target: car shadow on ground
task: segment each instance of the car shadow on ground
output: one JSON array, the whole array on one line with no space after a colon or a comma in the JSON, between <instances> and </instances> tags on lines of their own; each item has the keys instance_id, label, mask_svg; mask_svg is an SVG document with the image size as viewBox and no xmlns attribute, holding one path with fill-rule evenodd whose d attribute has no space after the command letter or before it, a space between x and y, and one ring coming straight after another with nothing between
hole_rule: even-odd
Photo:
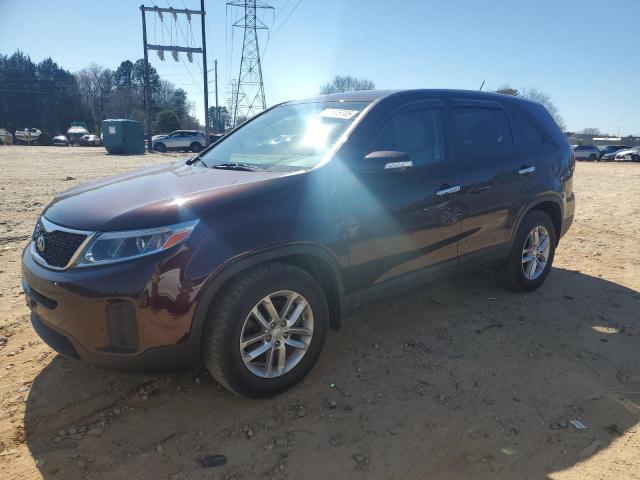
<instances>
[{"instance_id":1,"label":"car shadow on ground","mask_svg":"<svg viewBox=\"0 0 640 480\"><path fill-rule=\"evenodd\" d=\"M253 478L267 476L278 478L552 478L597 455L616 455L609 446L623 438L628 430L637 426L639 416L640 350L636 347L640 329L636 323L640 294L621 285L573 271L554 268L543 288L524 296L500 289L490 272L467 275L363 307L347 319L340 330L330 334L319 364L299 386L275 398L259 401L238 398L219 387L206 375L137 375L108 372L56 357L35 378L25 407L25 440L44 478ZM227 464L204 469L198 461L209 455L226 455Z\"/></svg>"}]
</instances>

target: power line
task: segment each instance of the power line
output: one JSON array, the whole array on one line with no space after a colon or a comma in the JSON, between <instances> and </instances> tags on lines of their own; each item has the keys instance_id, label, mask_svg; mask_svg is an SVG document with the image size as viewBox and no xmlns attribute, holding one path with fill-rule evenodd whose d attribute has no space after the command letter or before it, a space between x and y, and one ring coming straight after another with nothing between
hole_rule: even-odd
<instances>
[{"instance_id":1,"label":"power line","mask_svg":"<svg viewBox=\"0 0 640 480\"><path fill-rule=\"evenodd\" d=\"M300 4L301 4L302 0L298 0L298 1L292 9L288 15L280 25L280 26L276 28L271 36L272 37L274 37L280 30L283 26L289 19L295 11Z\"/></svg>"},{"instance_id":2,"label":"power line","mask_svg":"<svg viewBox=\"0 0 640 480\"><path fill-rule=\"evenodd\" d=\"M151 0L155 7L140 6L142 17L144 53L145 101L147 132L150 150L152 149L151 140L151 98L149 72L148 50L156 50L163 61L165 51L171 52L176 62L179 57L179 52L185 52L191 62L193 53L202 53L202 68L198 65L203 77L205 116L204 114L205 132L205 145L209 144L208 98L206 35L206 30L204 0L200 0L200 10L188 10L182 1L184 9L177 9L172 7L167 0L168 9L159 7ZM148 44L147 40L146 25L146 12L151 12L160 17L164 32L167 28L163 20L163 13L168 13L174 18L169 32L171 44L167 45ZM201 32L202 38L201 47L194 47L195 43L191 25L191 15L199 15L201 22ZM188 17L190 37L194 40L190 43L178 20L178 14ZM180 31L187 45L186 47L173 44L173 35L174 25ZM180 61L195 84L198 83L181 57Z\"/></svg>"},{"instance_id":3,"label":"power line","mask_svg":"<svg viewBox=\"0 0 640 480\"><path fill-rule=\"evenodd\" d=\"M257 9L273 9L273 7L260 0L237 0L228 2L226 4L245 8L242 20L234 22L233 27L243 28L243 44L239 71L237 83L233 89L233 122L234 126L253 116L266 108L266 103L261 65L261 61L258 34L258 30L269 30L263 21L257 18Z\"/></svg>"},{"instance_id":4,"label":"power line","mask_svg":"<svg viewBox=\"0 0 640 480\"><path fill-rule=\"evenodd\" d=\"M291 10L287 16L274 31L268 38L263 51L262 56L263 60L266 55L267 51L270 41L281 29L295 11L302 1L303 0L298 0L298 1ZM283 13L284 9L289 2L288 0L283 7L283 9L278 13ZM277 14L274 20L274 25L276 21L278 17Z\"/></svg>"}]
</instances>

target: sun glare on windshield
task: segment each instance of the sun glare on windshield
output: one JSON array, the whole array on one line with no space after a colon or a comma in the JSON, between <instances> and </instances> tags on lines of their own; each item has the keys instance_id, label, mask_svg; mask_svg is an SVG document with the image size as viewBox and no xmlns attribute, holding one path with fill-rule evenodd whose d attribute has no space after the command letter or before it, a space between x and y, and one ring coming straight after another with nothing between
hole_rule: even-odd
<instances>
[{"instance_id":1,"label":"sun glare on windshield","mask_svg":"<svg viewBox=\"0 0 640 480\"><path fill-rule=\"evenodd\" d=\"M355 122L368 103L364 102L313 102L315 103L287 104L269 110L250 121L214 146L211 150L202 156L203 163L209 167L222 166L250 171L254 169L276 171L292 171L312 168L319 164L335 145L347 128Z\"/></svg>"}]
</instances>

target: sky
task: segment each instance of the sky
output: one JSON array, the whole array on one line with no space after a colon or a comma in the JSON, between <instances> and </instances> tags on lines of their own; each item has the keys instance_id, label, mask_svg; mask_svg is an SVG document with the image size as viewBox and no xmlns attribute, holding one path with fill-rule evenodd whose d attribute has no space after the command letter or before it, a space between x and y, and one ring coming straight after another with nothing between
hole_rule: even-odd
<instances>
[{"instance_id":1,"label":"sky","mask_svg":"<svg viewBox=\"0 0 640 480\"><path fill-rule=\"evenodd\" d=\"M394 0L270 0L273 10L261 10L260 16L271 29L260 34L267 105L316 95L321 85L342 73L372 79L378 88L449 88L478 89L484 80L486 90L508 84L517 89L534 87L552 97L571 132L592 126L613 134L640 134L640 0ZM114 69L125 59L134 60L143 56L140 4L199 9L198 0L29 0L27 10L21 0L0 0L0 54L10 54L19 48L36 62L50 56L61 66L73 72L93 63ZM239 8L226 6L225 0L205 0L208 68L218 59L220 104L227 104L226 88L239 69L242 31L229 25L238 18ZM163 62L151 51L150 60L161 76L187 91L197 117L204 118L201 55L195 55L191 65L183 53L178 64L167 54ZM148 43L176 40L199 47L200 27L197 18L192 18L193 43L186 19L177 28L166 15L164 24L148 13ZM210 78L210 106L214 103L213 71Z\"/></svg>"}]
</instances>

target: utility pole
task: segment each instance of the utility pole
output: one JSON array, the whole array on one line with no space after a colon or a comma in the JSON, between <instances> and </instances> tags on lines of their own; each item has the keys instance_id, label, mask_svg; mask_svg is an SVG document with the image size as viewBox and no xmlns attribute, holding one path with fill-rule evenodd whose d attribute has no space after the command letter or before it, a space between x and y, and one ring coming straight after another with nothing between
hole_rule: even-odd
<instances>
[{"instance_id":1,"label":"utility pole","mask_svg":"<svg viewBox=\"0 0 640 480\"><path fill-rule=\"evenodd\" d=\"M201 19L202 41L203 72L204 92L205 124L205 146L209 146L209 118L208 95L208 81L207 62L206 45L205 22L205 15L204 0L201 0Z\"/></svg>"},{"instance_id":2,"label":"utility pole","mask_svg":"<svg viewBox=\"0 0 640 480\"><path fill-rule=\"evenodd\" d=\"M266 109L266 105L257 30L267 30L268 28L256 15L257 9L273 9L273 7L260 0L237 0L228 2L227 5L243 7L244 11L243 20L234 23L232 27L238 27L244 29L242 54L237 84L234 92L233 109L233 126Z\"/></svg>"},{"instance_id":3,"label":"utility pole","mask_svg":"<svg viewBox=\"0 0 640 480\"><path fill-rule=\"evenodd\" d=\"M216 126L215 133L219 133L220 125L220 113L218 101L218 63L217 58L215 61L214 59L215 79L215 96L216 118Z\"/></svg>"},{"instance_id":4,"label":"utility pole","mask_svg":"<svg viewBox=\"0 0 640 480\"><path fill-rule=\"evenodd\" d=\"M153 151L152 145L151 118L150 91L149 69L147 41L146 24L146 17L144 7L141 6L143 33L144 61L144 70L143 74L144 78L144 102L146 125L146 130L148 150L151 154Z\"/></svg>"},{"instance_id":5,"label":"utility pole","mask_svg":"<svg viewBox=\"0 0 640 480\"><path fill-rule=\"evenodd\" d=\"M201 10L183 9L176 9L171 7L165 8L156 6L150 7L140 6L142 14L144 54L145 70L144 74L145 92L145 106L149 151L152 152L151 131L151 96L149 75L148 50L158 51L161 59L164 59L163 52L171 52L175 60L178 61L178 53L186 53L191 62L193 52L203 54L203 71L205 115L205 144L209 145L209 124L208 101L208 86L207 73L206 50L205 17L204 0L201 0ZM159 16L160 20L163 21L163 13L167 13L171 14L177 23L177 14L186 15L190 23L192 15L200 15L201 19L202 47L188 47L173 45L163 45L149 44L147 41L145 12L152 12Z\"/></svg>"}]
</instances>

